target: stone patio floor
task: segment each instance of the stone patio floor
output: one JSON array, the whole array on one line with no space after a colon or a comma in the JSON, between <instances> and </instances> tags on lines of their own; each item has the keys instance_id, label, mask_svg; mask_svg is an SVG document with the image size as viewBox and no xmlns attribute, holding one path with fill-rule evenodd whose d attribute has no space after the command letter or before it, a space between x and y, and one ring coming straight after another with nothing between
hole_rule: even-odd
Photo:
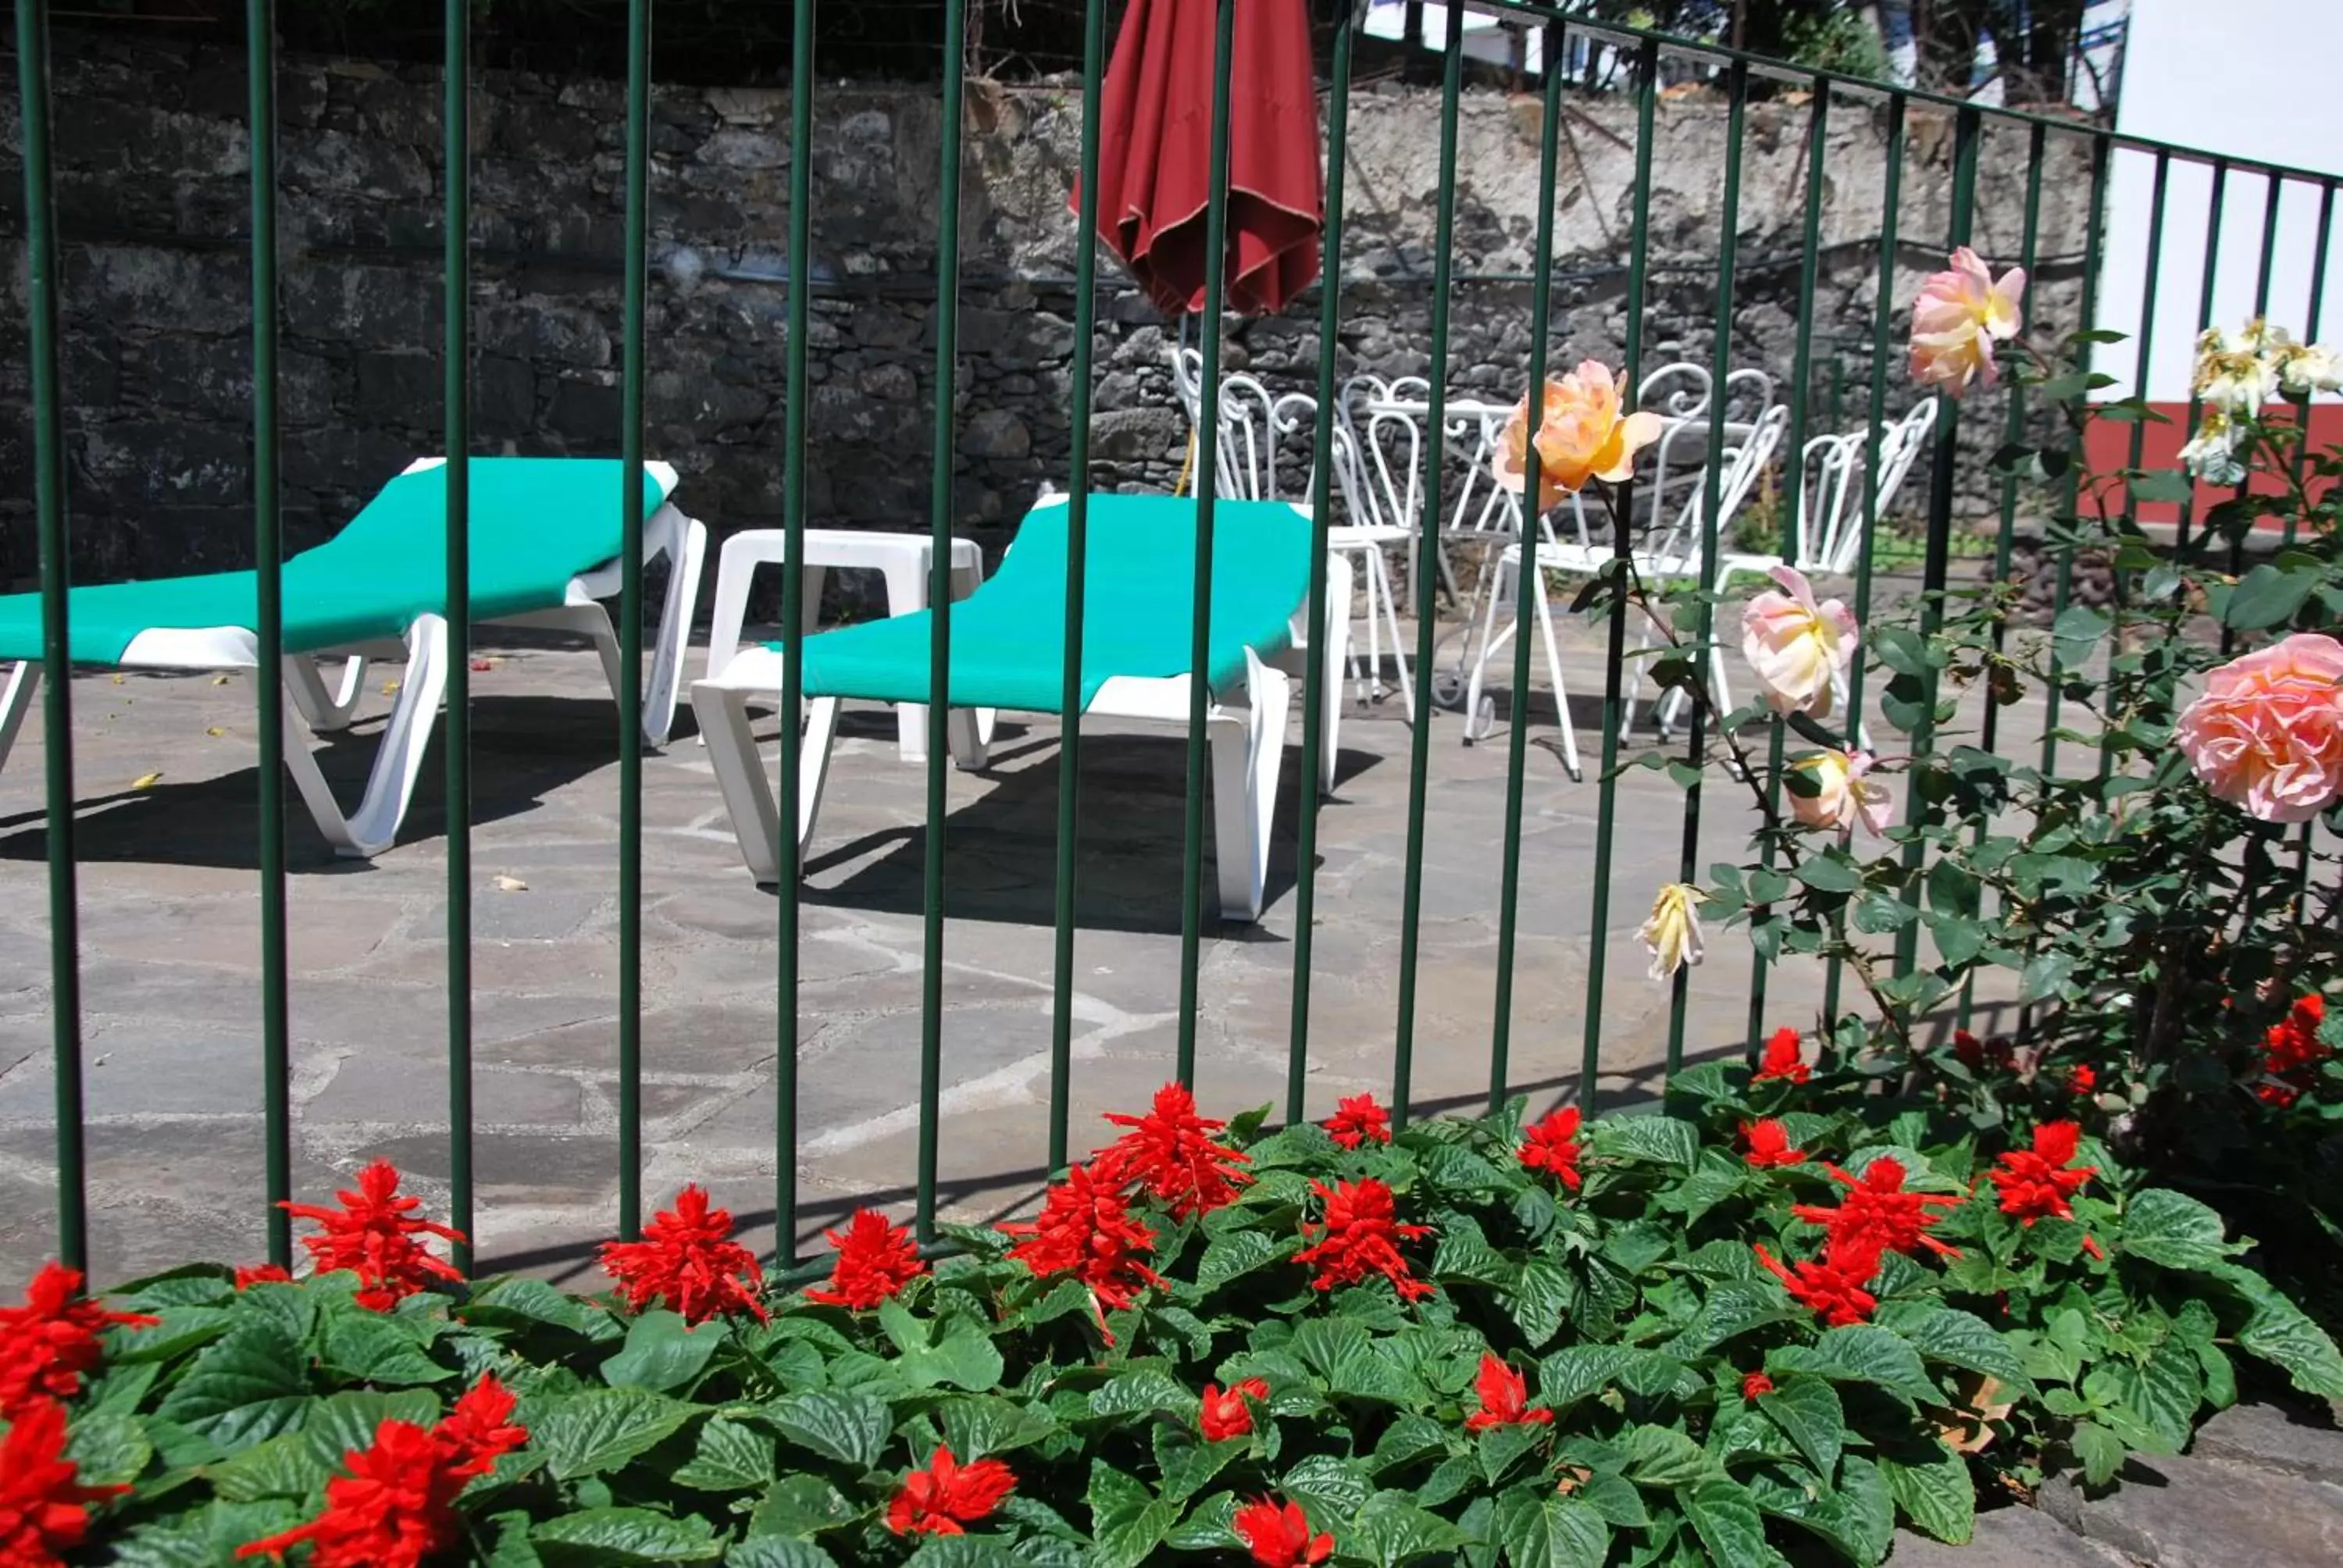
<instances>
[{"instance_id":1,"label":"stone patio floor","mask_svg":"<svg viewBox=\"0 0 2343 1568\"><path fill-rule=\"evenodd\" d=\"M75 683L86 1109L94 1278L113 1281L194 1256L257 1257L263 1242L255 773L250 689L208 678L86 675ZM610 708L591 654L568 646L489 646L475 676L474 990L478 1240L482 1264L581 1279L617 1215L618 772ZM915 1182L925 770L896 758L890 714L852 709L834 761L801 910L800 1243L863 1201L905 1204ZM370 864L337 861L295 801L288 835L297 1192L317 1198L374 1154L392 1157L437 1209L447 1180L444 790L436 747L397 846ZM779 900L745 874L687 709L680 740L644 765L643 1050L647 1197L699 1180L770 1241ZM950 1218L989 1220L1031 1200L1045 1174L1058 752L1054 720L1004 720L987 771L948 775L940 1207ZM1176 1045L1182 739L1174 730L1086 724L1073 1008L1073 1150L1170 1076ZM1342 722L1339 789L1322 809L1308 1061L1311 1113L1393 1080L1412 732L1395 696ZM1473 1106L1488 1092L1508 729L1467 748L1455 713L1436 714L1429 745L1413 1095L1423 1111ZM1602 651L1595 628L1569 625L1566 673L1590 777L1574 784L1554 750L1552 699L1541 681L1532 701L1510 1082L1543 1102L1575 1090L1588 987ZM30 722L0 785L0 1289L13 1288L51 1249L53 1107L40 724ZM1255 928L1208 924L1201 960L1197 1090L1219 1111L1283 1098L1292 999L1297 749L1287 753L1266 914ZM1660 772L1634 768L1620 778L1599 1091L1614 1099L1653 1092L1664 1060L1668 1001L1633 936L1658 884L1675 877L1684 797ZM1692 978L1688 1054L1735 1050L1747 1029L1747 944L1722 932ZM1753 812L1739 786L1712 775L1701 861L1735 855ZM1794 962L1773 977L1768 1022L1811 1022L1820 998L1819 967ZM328 770L354 791L378 724L326 743Z\"/></svg>"}]
</instances>

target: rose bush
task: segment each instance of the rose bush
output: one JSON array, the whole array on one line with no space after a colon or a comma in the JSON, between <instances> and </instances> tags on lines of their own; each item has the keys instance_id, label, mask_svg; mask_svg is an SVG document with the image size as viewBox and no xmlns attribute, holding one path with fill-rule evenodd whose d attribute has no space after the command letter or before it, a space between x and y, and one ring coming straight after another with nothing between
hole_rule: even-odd
<instances>
[{"instance_id":1,"label":"rose bush","mask_svg":"<svg viewBox=\"0 0 2343 1568\"><path fill-rule=\"evenodd\" d=\"M2091 404L2109 380L2057 364L2116 336L2087 333L2046 352L2023 333L2022 281L1964 251L1922 291L1911 345L1915 379L1952 393L2006 370L2066 426L2055 441L2006 446L1994 463L2057 501L2046 567L2066 578L2087 557L2113 564L2119 593L2107 608L2065 603L2046 628L2027 626L2017 583L1956 582L1878 615L1866 627L1794 571L1745 603L1687 589L1661 597L1617 566L1581 595L1579 608L1645 616L1664 638L1654 673L1709 707L1704 756L1635 758L1678 779L1721 778L1760 814L1747 853L1663 890L1643 936L1663 979L1736 928L1768 962L1805 958L1835 968L1854 1005L1816 1021L1831 1059L1962 1101L1980 1123L2026 1137L2037 1124L2077 1119L2124 1158L2278 1236L2286 1275L2328 1323L2343 1322L2343 1218L2332 1211L2343 1168L2343 1066L2323 1003L2336 987L2343 890L2343 561L2335 538L2343 451L2315 451L2306 439L2308 398L2338 386L2335 356L2264 322L2203 337L2194 384L2203 403L2178 470L2087 474L2078 461L2085 424L2162 419L2137 399ZM1758 700L1726 713L1707 686L1713 649L1687 635L1712 618L1755 677ZM2046 742L1994 747L1988 713L2031 701L2051 712ZM2177 538L2153 538L2136 519L2142 502L2183 505ZM1979 1002L2001 1014L1994 1034L1946 1049ZM1865 701L1860 727L1835 701L1860 663Z\"/></svg>"},{"instance_id":2,"label":"rose bush","mask_svg":"<svg viewBox=\"0 0 2343 1568\"><path fill-rule=\"evenodd\" d=\"M1558 1564L1694 1560L1755 1568L1788 1552L1875 1563L1898 1521L1955 1542L1967 1535L1979 1489L2026 1488L2056 1467L2104 1481L2130 1448L2167 1452L2257 1377L2343 1397L2343 1357L2196 1200L2153 1185L2069 1121L2014 1139L1942 1091L1887 1098L1869 1072L1812 1068L1791 1030L1765 1072L1711 1063L1679 1074L1656 1113L1431 1120L1398 1131L1355 1097L1329 1127L1205 1120L1176 1087L1052 1190L1032 1224L947 1230L950 1254L924 1261L883 1216L857 1214L800 1292L754 1279L719 1210L697 1189L606 1259L617 1288L586 1298L519 1276L463 1283L427 1269L414 1291L385 1295L379 1257L294 1282L196 1266L126 1286L105 1307L53 1288L0 1338L0 1366L55 1366L54 1322L70 1321L75 1375L31 1398L0 1442L0 1547L13 1564L62 1563L79 1543L126 1565L264 1559L388 1568L442 1559L506 1565L722 1562L759 1568L880 1564ZM421 1218L379 1165L325 1225ZM1110 1220L1099 1268L1056 1246L1051 1215Z\"/></svg>"}]
</instances>

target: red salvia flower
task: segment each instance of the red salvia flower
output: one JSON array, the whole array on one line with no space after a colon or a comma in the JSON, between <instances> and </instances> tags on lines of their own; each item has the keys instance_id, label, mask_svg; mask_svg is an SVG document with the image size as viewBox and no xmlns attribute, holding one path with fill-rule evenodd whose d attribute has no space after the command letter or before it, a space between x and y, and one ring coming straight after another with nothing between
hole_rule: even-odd
<instances>
[{"instance_id":1,"label":"red salvia flower","mask_svg":"<svg viewBox=\"0 0 2343 1568\"><path fill-rule=\"evenodd\" d=\"M1752 1122L1742 1122L1741 1132L1746 1147L1745 1159L1747 1164L1760 1169L1792 1165L1803 1162L1806 1157L1805 1151L1792 1147L1786 1129L1779 1120L1766 1118Z\"/></svg>"},{"instance_id":2,"label":"red salvia flower","mask_svg":"<svg viewBox=\"0 0 2343 1568\"><path fill-rule=\"evenodd\" d=\"M928 1265L920 1259L910 1231L871 1209L858 1209L844 1230L824 1232L836 1252L830 1287L824 1290L809 1289L803 1293L809 1302L861 1310L874 1307L899 1293L911 1280L928 1272Z\"/></svg>"},{"instance_id":3,"label":"red salvia flower","mask_svg":"<svg viewBox=\"0 0 2343 1568\"><path fill-rule=\"evenodd\" d=\"M1355 1150L1367 1141L1389 1143L1392 1139L1388 1111L1376 1101L1372 1093L1340 1099L1336 1114L1322 1124L1338 1145L1346 1150Z\"/></svg>"},{"instance_id":4,"label":"red salvia flower","mask_svg":"<svg viewBox=\"0 0 2343 1568\"><path fill-rule=\"evenodd\" d=\"M236 1290L240 1292L257 1283L267 1282L291 1282L290 1271L274 1262L237 1267L235 1271L234 1282Z\"/></svg>"},{"instance_id":5,"label":"red salvia flower","mask_svg":"<svg viewBox=\"0 0 2343 1568\"><path fill-rule=\"evenodd\" d=\"M1081 1278L1091 1292L1101 1331L1105 1333L1104 1312L1130 1307L1141 1287L1163 1283L1146 1261L1156 1237L1151 1229L1131 1217L1126 1203L1109 1181L1100 1179L1089 1166L1071 1169L1065 1181L1049 1190L1041 1212L1035 1221L1001 1225L1002 1233L1030 1238L1010 1250L1009 1256L1024 1263L1036 1277L1071 1272Z\"/></svg>"},{"instance_id":6,"label":"red salvia flower","mask_svg":"<svg viewBox=\"0 0 2343 1568\"><path fill-rule=\"evenodd\" d=\"M1827 1229L1830 1247L1845 1249L1851 1257L1864 1250L1911 1253L1916 1246L1925 1246L1945 1257L1958 1257L1957 1251L1926 1234L1926 1229L1944 1217L1931 1206L1957 1206L1959 1197L1905 1191L1906 1167L1893 1157L1873 1159L1859 1180L1834 1164L1824 1166L1830 1178L1850 1189L1840 1205L1835 1208L1801 1204L1792 1207L1795 1216Z\"/></svg>"},{"instance_id":7,"label":"red salvia flower","mask_svg":"<svg viewBox=\"0 0 2343 1568\"><path fill-rule=\"evenodd\" d=\"M620 1286L631 1311L640 1312L654 1302L662 1302L692 1324L742 1311L763 1322L769 1317L756 1293L763 1282L760 1267L749 1249L730 1240L733 1217L728 1210L710 1207L708 1192L694 1183L678 1191L673 1211L659 1211L644 1229L642 1241L605 1242L601 1250L602 1267Z\"/></svg>"},{"instance_id":8,"label":"red salvia flower","mask_svg":"<svg viewBox=\"0 0 2343 1568\"><path fill-rule=\"evenodd\" d=\"M2259 1100L2282 1109L2292 1105L2308 1085L2311 1070L2332 1052L2318 1039L2325 1010L2322 995L2309 992L2296 1000L2286 1018L2266 1030L2262 1068L2268 1079L2254 1091Z\"/></svg>"},{"instance_id":9,"label":"red salvia flower","mask_svg":"<svg viewBox=\"0 0 2343 1568\"><path fill-rule=\"evenodd\" d=\"M1877 1250L1826 1248L1822 1261L1799 1261L1786 1268L1760 1245L1754 1248L1760 1265L1781 1280L1794 1301L1820 1313L1826 1327L1841 1327L1866 1321L1878 1302L1865 1288L1877 1271L1880 1255Z\"/></svg>"},{"instance_id":10,"label":"red salvia flower","mask_svg":"<svg viewBox=\"0 0 2343 1568\"><path fill-rule=\"evenodd\" d=\"M1335 1544L1331 1534L1312 1535L1306 1514L1299 1504L1288 1501L1282 1507L1274 1499L1263 1498L1236 1510L1232 1521L1232 1529L1245 1544L1258 1568L1311 1568L1331 1557Z\"/></svg>"},{"instance_id":11,"label":"red salvia flower","mask_svg":"<svg viewBox=\"0 0 2343 1568\"><path fill-rule=\"evenodd\" d=\"M126 1485L87 1486L78 1483L76 1462L63 1456L67 1436L67 1412L55 1400L36 1399L17 1410L6 1436L0 1438L0 1568L62 1568L65 1553L81 1543L87 1530L89 1504L130 1490Z\"/></svg>"},{"instance_id":12,"label":"red salvia flower","mask_svg":"<svg viewBox=\"0 0 2343 1568\"><path fill-rule=\"evenodd\" d=\"M458 1400L450 1413L437 1423L432 1432L453 1473L469 1476L489 1473L498 1457L526 1444L528 1429L509 1421L518 1401L492 1372L485 1374Z\"/></svg>"},{"instance_id":13,"label":"red salvia flower","mask_svg":"<svg viewBox=\"0 0 2343 1568\"><path fill-rule=\"evenodd\" d=\"M281 1556L301 1542L310 1543L309 1568L413 1568L462 1543L463 1532L454 1500L474 1478L491 1473L498 1456L526 1442L527 1430L508 1423L515 1399L492 1375L486 1375L458 1401L453 1412L428 1430L390 1418L379 1422L370 1446L343 1454L344 1473L327 1482L325 1509L317 1518L293 1529L238 1548L237 1557Z\"/></svg>"},{"instance_id":14,"label":"red salvia flower","mask_svg":"<svg viewBox=\"0 0 2343 1568\"><path fill-rule=\"evenodd\" d=\"M938 1446L927 1469L910 1472L890 1504L888 1518L889 1528L897 1534L964 1534L964 1524L979 1522L992 1513L1015 1487L1014 1473L1000 1459L980 1459L963 1465L957 1462L948 1446Z\"/></svg>"},{"instance_id":15,"label":"red salvia flower","mask_svg":"<svg viewBox=\"0 0 2343 1568\"><path fill-rule=\"evenodd\" d=\"M2007 1037L1996 1036L1982 1041L1967 1030L1956 1030L1952 1047L1956 1059L1975 1075L2008 1071L2014 1061L2014 1050Z\"/></svg>"},{"instance_id":16,"label":"red salvia flower","mask_svg":"<svg viewBox=\"0 0 2343 1568\"><path fill-rule=\"evenodd\" d=\"M1101 1173L1111 1172L1114 1182L1136 1181L1156 1199L1168 1202L1174 1220L1207 1212L1234 1201L1239 1188L1252 1179L1235 1168L1245 1164L1247 1156L1217 1141L1212 1135L1224 1128L1226 1122L1198 1117L1192 1092L1175 1081L1158 1090L1150 1113L1141 1117L1110 1112L1105 1119L1130 1131L1093 1158L1094 1167Z\"/></svg>"},{"instance_id":17,"label":"red salvia flower","mask_svg":"<svg viewBox=\"0 0 2343 1568\"><path fill-rule=\"evenodd\" d=\"M1403 1300L1414 1301L1433 1293L1432 1284L1413 1278L1409 1263L1397 1251L1397 1241L1430 1234L1430 1227L1397 1223L1393 1192L1383 1181L1368 1179L1342 1183L1333 1190L1313 1180L1312 1190L1325 1203L1325 1219L1322 1226L1303 1221L1302 1234L1311 1244L1296 1254L1295 1261L1317 1268L1312 1288L1322 1291L1357 1282L1376 1272L1389 1279Z\"/></svg>"},{"instance_id":18,"label":"red salvia flower","mask_svg":"<svg viewBox=\"0 0 2343 1568\"><path fill-rule=\"evenodd\" d=\"M1263 1379L1253 1377L1234 1382L1224 1392L1210 1382L1204 1385L1200 1401L1199 1428L1206 1441L1219 1442L1248 1434L1253 1431L1253 1420L1249 1400L1267 1401L1271 1390Z\"/></svg>"},{"instance_id":19,"label":"red salvia flower","mask_svg":"<svg viewBox=\"0 0 2343 1568\"><path fill-rule=\"evenodd\" d=\"M52 1260L29 1281L22 1305L0 1308L0 1418L13 1420L35 1401L69 1399L80 1391L82 1376L102 1360L101 1332L109 1325L152 1326L160 1321L150 1315L116 1312L79 1296L83 1274Z\"/></svg>"},{"instance_id":20,"label":"red salvia flower","mask_svg":"<svg viewBox=\"0 0 2343 1568\"><path fill-rule=\"evenodd\" d=\"M1534 1425L1550 1423L1554 1418L1551 1409L1527 1407L1527 1388L1523 1375L1493 1354L1483 1352L1473 1385L1481 1408L1465 1420L1465 1430L1473 1432L1507 1425Z\"/></svg>"},{"instance_id":21,"label":"red salvia flower","mask_svg":"<svg viewBox=\"0 0 2343 1568\"><path fill-rule=\"evenodd\" d=\"M2045 1122L2034 1130L2031 1149L2004 1151L1989 1176L1999 1193L1999 1210L2020 1220L2029 1229L2039 1218L2072 1218L2068 1199L2096 1173L2096 1167L2070 1168L2078 1150L2080 1129L2074 1121Z\"/></svg>"},{"instance_id":22,"label":"red salvia flower","mask_svg":"<svg viewBox=\"0 0 2343 1568\"><path fill-rule=\"evenodd\" d=\"M340 1209L284 1201L279 1206L291 1215L318 1222L323 1233L302 1239L320 1271L348 1271L357 1274L362 1287L354 1299L364 1309L387 1312L398 1300L428 1288L434 1281L461 1282L461 1273L414 1239L424 1233L461 1244L467 1240L451 1227L413 1217L422 1200L399 1194L400 1174L388 1160L377 1159L359 1173L357 1191L337 1190Z\"/></svg>"},{"instance_id":23,"label":"red salvia flower","mask_svg":"<svg viewBox=\"0 0 2343 1568\"><path fill-rule=\"evenodd\" d=\"M1570 1105L1524 1128L1524 1141L1518 1154L1521 1164L1533 1171L1544 1171L1555 1176L1569 1191L1578 1191L1583 1181L1578 1167L1581 1150L1575 1140L1581 1122L1581 1111Z\"/></svg>"},{"instance_id":24,"label":"red salvia flower","mask_svg":"<svg viewBox=\"0 0 2343 1568\"><path fill-rule=\"evenodd\" d=\"M1782 1079L1800 1085L1808 1082L1812 1069L1802 1060L1799 1031L1786 1027L1776 1030L1768 1038L1752 1083Z\"/></svg>"},{"instance_id":25,"label":"red salvia flower","mask_svg":"<svg viewBox=\"0 0 2343 1568\"><path fill-rule=\"evenodd\" d=\"M1762 1395L1775 1392L1775 1385L1769 1376L1761 1370L1745 1373L1741 1385L1741 1394L1745 1402L1754 1402Z\"/></svg>"}]
</instances>

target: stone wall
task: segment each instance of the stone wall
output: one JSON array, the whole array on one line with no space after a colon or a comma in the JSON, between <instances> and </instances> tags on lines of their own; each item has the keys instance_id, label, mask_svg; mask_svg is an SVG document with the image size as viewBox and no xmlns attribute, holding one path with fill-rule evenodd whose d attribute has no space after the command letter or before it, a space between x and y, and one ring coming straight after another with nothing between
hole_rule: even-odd
<instances>
[{"instance_id":1,"label":"stone wall","mask_svg":"<svg viewBox=\"0 0 2343 1568\"><path fill-rule=\"evenodd\" d=\"M65 229L65 385L76 572L88 580L249 564L247 175L241 59L222 53L65 34L57 38L57 180ZM438 86L428 70L295 57L281 79L285 488L296 543L321 538L411 456L437 448L440 342ZM649 447L683 471L688 507L720 531L781 519L789 147L786 93L688 88L655 95ZM619 421L623 95L618 83L486 74L474 102L474 430L481 451L615 452ZM930 493L940 112L931 92L885 85L826 86L816 112L807 495L811 523L923 528ZM1064 200L1076 159L1080 95L1070 87L1013 89L973 87L965 156L954 515L995 545L1042 484L1067 480L1075 229ZM1353 99L1342 371L1428 371L1438 95L1383 85ZM1476 90L1461 114L1450 385L1510 397L1525 379L1541 104ZM1615 358L1624 341L1635 133L1630 103L1574 98L1563 132L1553 355ZM1726 111L1697 94L1660 106L1654 145L1646 363L1710 355ZM1787 377L1795 336L1806 111L1769 102L1748 111L1732 358ZM1186 430L1171 400L1161 317L1102 260L1092 482L1101 487L1168 486L1179 472ZM1845 103L1831 119L1815 329L1855 344L1868 339L1876 284L1884 136L1877 110ZM32 570L22 252L0 278L0 525L9 576ZM1940 257L1949 188L1950 121L1915 113L1904 179L1898 301ZM2056 137L2041 226L2038 314L2074 326L2085 146ZM1316 295L1279 318L1232 325L1228 364L1298 388L1315 379ZM1986 145L1976 227L1980 249L2006 259L2018 251L2024 138L1995 132ZM1968 436L1997 443L1999 413L1989 398Z\"/></svg>"}]
</instances>

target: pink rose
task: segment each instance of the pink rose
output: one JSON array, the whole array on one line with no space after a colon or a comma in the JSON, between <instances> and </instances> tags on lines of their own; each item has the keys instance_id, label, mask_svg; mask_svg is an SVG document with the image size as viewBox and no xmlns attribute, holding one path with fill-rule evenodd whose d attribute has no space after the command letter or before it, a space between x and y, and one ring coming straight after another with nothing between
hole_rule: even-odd
<instances>
[{"instance_id":1,"label":"pink rose","mask_svg":"<svg viewBox=\"0 0 2343 1568\"><path fill-rule=\"evenodd\" d=\"M1866 778L1874 760L1869 752L1826 749L1795 759L1789 765L1819 785L1818 793L1805 795L1795 790L1785 790L1792 815L1801 825L1851 835L1857 825L1875 835L1884 833L1892 818L1892 799L1887 788Z\"/></svg>"},{"instance_id":2,"label":"pink rose","mask_svg":"<svg viewBox=\"0 0 2343 1568\"><path fill-rule=\"evenodd\" d=\"M1742 651L1773 709L1778 713L1801 711L1825 718L1832 712L1835 685L1842 684L1857 646L1858 628L1852 612L1836 598L1817 605L1807 579L1793 568L1775 567L1769 574L1784 591L1767 590L1757 595L1744 608Z\"/></svg>"},{"instance_id":3,"label":"pink rose","mask_svg":"<svg viewBox=\"0 0 2343 1568\"><path fill-rule=\"evenodd\" d=\"M2262 820L2290 823L2308 820L2343 795L2343 644L2322 633L2298 633L2211 671L2205 692L2182 712L2174 737L2197 777L2215 796Z\"/></svg>"},{"instance_id":4,"label":"pink rose","mask_svg":"<svg viewBox=\"0 0 2343 1568\"><path fill-rule=\"evenodd\" d=\"M1979 377L1989 389L1996 379L1992 343L2015 337L2022 324L2020 307L2026 281L2023 268L2010 268L1996 283L1983 260L1968 246L1953 251L1948 270L1928 276L1914 306L1910 368L1916 382L1942 387L1949 396L1959 397L1973 377Z\"/></svg>"}]
</instances>

